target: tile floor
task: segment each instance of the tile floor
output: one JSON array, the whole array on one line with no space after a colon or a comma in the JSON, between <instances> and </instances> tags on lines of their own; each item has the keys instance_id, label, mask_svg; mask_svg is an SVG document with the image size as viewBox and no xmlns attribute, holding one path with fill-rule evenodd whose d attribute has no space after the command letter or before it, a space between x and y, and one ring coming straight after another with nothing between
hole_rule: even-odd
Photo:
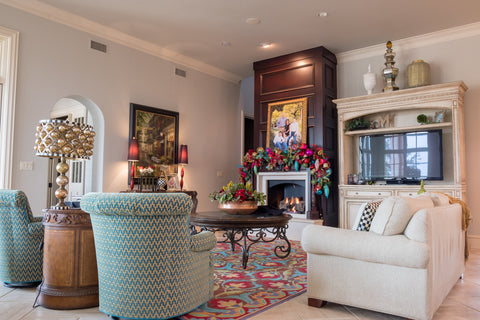
<instances>
[{"instance_id":1,"label":"tile floor","mask_svg":"<svg viewBox=\"0 0 480 320\"><path fill-rule=\"evenodd\" d=\"M41 307L32 308L35 297L35 289L10 289L0 285L0 320L7 320L84 320L110 319L96 308L66 311L52 310ZM324 319L347 320L362 320L371 319L378 320L382 319L397 320L401 318L361 309L334 304L329 304L320 309L307 306L307 295L303 294L278 306L261 313L249 319L254 320L305 320ZM438 310L433 319L434 320L480 320L480 249L474 249L467 264L464 279L459 280Z\"/></svg>"}]
</instances>

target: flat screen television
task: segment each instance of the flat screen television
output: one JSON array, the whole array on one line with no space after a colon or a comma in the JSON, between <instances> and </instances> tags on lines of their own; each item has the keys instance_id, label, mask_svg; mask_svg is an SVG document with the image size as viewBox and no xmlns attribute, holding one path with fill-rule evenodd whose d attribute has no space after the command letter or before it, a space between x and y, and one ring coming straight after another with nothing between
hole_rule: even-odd
<instances>
[{"instance_id":1,"label":"flat screen television","mask_svg":"<svg viewBox=\"0 0 480 320\"><path fill-rule=\"evenodd\" d=\"M359 136L360 162L360 173L365 180L395 182L399 183L412 181L427 180L443 180L442 130L431 130L425 131L381 134Z\"/></svg>"}]
</instances>

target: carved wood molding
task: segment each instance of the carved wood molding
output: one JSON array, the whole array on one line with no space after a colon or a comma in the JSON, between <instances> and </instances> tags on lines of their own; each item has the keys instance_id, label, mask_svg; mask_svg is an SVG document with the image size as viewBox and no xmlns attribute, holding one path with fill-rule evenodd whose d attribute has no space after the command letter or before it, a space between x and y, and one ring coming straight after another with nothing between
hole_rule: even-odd
<instances>
[{"instance_id":1,"label":"carved wood molding","mask_svg":"<svg viewBox=\"0 0 480 320\"><path fill-rule=\"evenodd\" d=\"M44 210L44 214L43 223L55 224L66 225L91 225L90 215L81 210L50 210L46 209L48 210Z\"/></svg>"}]
</instances>

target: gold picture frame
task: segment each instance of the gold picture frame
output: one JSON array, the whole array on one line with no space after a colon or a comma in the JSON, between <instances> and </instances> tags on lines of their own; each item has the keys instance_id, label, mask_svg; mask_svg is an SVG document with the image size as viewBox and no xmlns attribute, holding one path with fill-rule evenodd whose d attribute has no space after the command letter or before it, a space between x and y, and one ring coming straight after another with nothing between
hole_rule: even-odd
<instances>
[{"instance_id":1,"label":"gold picture frame","mask_svg":"<svg viewBox=\"0 0 480 320\"><path fill-rule=\"evenodd\" d=\"M283 149L290 147L294 144L299 145L302 143L307 143L307 108L308 98L301 98L269 103L268 106L267 131L266 146L270 148L278 148ZM279 135L280 131L283 136L284 144L278 142L281 138L275 136ZM287 129L289 125L290 130L290 134L286 137ZM294 136L292 128L296 130ZM287 124L282 128L283 123Z\"/></svg>"}]
</instances>

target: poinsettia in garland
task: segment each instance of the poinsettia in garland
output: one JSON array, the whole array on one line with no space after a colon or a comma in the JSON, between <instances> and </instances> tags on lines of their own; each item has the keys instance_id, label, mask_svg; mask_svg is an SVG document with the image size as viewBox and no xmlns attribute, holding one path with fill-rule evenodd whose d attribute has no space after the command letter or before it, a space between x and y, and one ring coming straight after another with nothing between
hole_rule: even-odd
<instances>
[{"instance_id":1,"label":"poinsettia in garland","mask_svg":"<svg viewBox=\"0 0 480 320\"><path fill-rule=\"evenodd\" d=\"M323 148L315 146L309 148L304 142L298 147L294 146L285 150L266 148L268 149L259 148L256 150L249 150L245 155L243 159L243 167L239 167L240 179L241 182L251 181L253 174L257 174L261 170L268 170L266 171L279 170L287 171L294 170L298 171L301 168L309 169L311 174L311 180L314 190L317 194L324 194L328 198L329 193L330 177L332 171L330 163L323 152Z\"/></svg>"}]
</instances>

